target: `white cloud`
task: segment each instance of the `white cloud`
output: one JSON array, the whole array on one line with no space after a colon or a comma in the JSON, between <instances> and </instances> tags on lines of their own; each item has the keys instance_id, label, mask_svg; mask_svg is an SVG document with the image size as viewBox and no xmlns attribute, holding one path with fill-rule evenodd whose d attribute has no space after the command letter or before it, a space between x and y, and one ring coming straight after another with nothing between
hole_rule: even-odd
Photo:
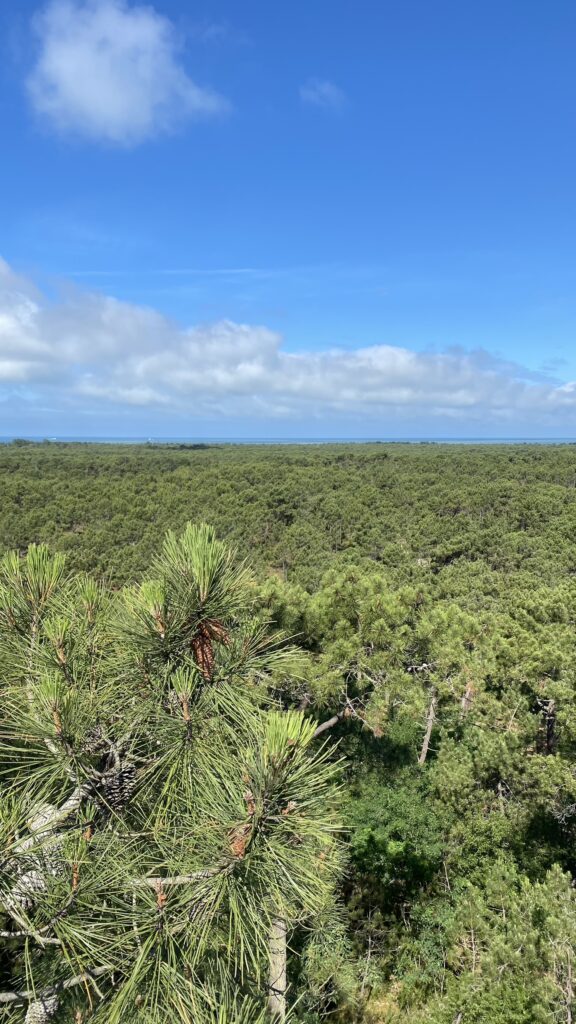
<instances>
[{"instance_id":1,"label":"white cloud","mask_svg":"<svg viewBox=\"0 0 576 1024\"><path fill-rule=\"evenodd\" d=\"M216 93L193 83L180 62L178 41L172 24L150 6L129 5L123 0L52 0L35 18L33 24L40 46L38 59L27 81L28 94L35 110L42 119L60 132L125 146L131 146L173 129L186 118L217 115L227 109L227 102Z\"/></svg>"},{"instance_id":2,"label":"white cloud","mask_svg":"<svg viewBox=\"0 0 576 1024\"><path fill-rule=\"evenodd\" d=\"M452 421L513 428L515 421L562 427L576 422L576 382L552 380L483 351L450 350L438 353L415 351L386 343L358 349L286 352L279 334L263 326L243 325L224 320L211 325L182 328L155 310L122 302L105 295L72 290L56 301L44 297L33 285L0 261L0 396L24 387L42 401L83 410L89 402L92 411L139 406L189 418L207 416L291 419L294 425L313 418L322 421L362 418L369 422L424 419L446 425Z\"/></svg>"},{"instance_id":3,"label":"white cloud","mask_svg":"<svg viewBox=\"0 0 576 1024\"><path fill-rule=\"evenodd\" d=\"M313 79L308 80L305 84L300 87L300 98L304 103L330 110L338 111L343 109L349 104L345 93L336 85L329 80Z\"/></svg>"}]
</instances>

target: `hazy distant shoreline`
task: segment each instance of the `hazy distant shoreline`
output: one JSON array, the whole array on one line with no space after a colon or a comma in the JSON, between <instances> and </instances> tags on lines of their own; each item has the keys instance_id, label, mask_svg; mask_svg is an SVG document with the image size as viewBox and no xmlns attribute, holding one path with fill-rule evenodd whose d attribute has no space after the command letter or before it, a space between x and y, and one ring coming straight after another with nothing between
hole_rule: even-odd
<instances>
[{"instance_id":1,"label":"hazy distant shoreline","mask_svg":"<svg viewBox=\"0 0 576 1024\"><path fill-rule=\"evenodd\" d=\"M137 445L174 445L179 444L198 445L276 445L299 446L303 445L372 444L451 445L541 445L549 446L576 444L576 438L476 438L472 437L454 438L345 438L267 438L193 437L103 437L61 436L52 437L15 435L0 437L0 444L10 444L17 440L32 443L100 444Z\"/></svg>"}]
</instances>

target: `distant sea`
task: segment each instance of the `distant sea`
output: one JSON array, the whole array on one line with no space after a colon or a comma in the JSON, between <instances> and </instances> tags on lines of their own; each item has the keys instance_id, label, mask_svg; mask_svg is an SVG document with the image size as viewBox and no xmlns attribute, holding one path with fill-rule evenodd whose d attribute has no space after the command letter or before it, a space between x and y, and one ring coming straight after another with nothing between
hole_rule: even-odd
<instances>
[{"instance_id":1,"label":"distant sea","mask_svg":"<svg viewBox=\"0 0 576 1024\"><path fill-rule=\"evenodd\" d=\"M430 444L463 445L576 445L576 438L485 438L465 437L461 438L425 437L388 438L384 437L348 438L241 438L219 437L136 437L30 436L16 435L0 437L0 444L8 444L17 439L33 442L42 442L96 444L145 445L184 444L223 445L311 445L334 444Z\"/></svg>"}]
</instances>

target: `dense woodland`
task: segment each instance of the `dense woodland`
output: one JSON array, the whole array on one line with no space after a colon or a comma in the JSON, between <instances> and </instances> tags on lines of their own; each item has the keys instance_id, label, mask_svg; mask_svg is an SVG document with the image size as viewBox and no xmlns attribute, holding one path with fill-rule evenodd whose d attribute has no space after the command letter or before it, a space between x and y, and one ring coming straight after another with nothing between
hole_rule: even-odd
<instances>
[{"instance_id":1,"label":"dense woodland","mask_svg":"<svg viewBox=\"0 0 576 1024\"><path fill-rule=\"evenodd\" d=\"M389 444L298 446L117 446L14 443L0 447L0 550L7 554L0 575L0 685L6 689L0 747L7 795L2 808L0 993L33 992L29 999L0 1002L0 1018L17 1022L204 1020L248 1024L281 1014L262 994L266 936L280 915L288 927L288 1007L294 1021L381 1024L572 1024L576 1013L576 446ZM71 767L99 774L100 807L93 793L68 836L51 837L41 855L31 841L29 791L57 806L70 789ZM184 636L183 563L195 566L194 587L210 564L213 605ZM128 884L160 867L198 880L206 862L219 866L174 897L143 883L147 898L126 895ZM117 951L117 972L64 989L63 982L93 966L99 937ZM119 754L94 727L104 721L122 724L133 745ZM34 900L22 885L42 856L47 883ZM200 740L186 748L176 744L182 708L188 737L197 720ZM133 836L151 835L145 851L109 826L118 816ZM158 640L158 609L169 597L175 618ZM52 864L54 844L73 872L71 884ZM52 1009L33 996L60 984ZM195 838L195 861L184 861L184 833ZM223 868L216 851L227 841L235 853ZM152 728L158 728L160 755L149 749ZM179 975L179 962L193 962L193 975ZM98 610L97 642L90 615Z\"/></svg>"}]
</instances>

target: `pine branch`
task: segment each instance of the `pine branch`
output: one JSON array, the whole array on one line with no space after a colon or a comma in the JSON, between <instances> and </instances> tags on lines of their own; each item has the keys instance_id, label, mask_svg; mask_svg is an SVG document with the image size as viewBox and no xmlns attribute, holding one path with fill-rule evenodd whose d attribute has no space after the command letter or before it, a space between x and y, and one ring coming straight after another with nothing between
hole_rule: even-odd
<instances>
[{"instance_id":1,"label":"pine branch","mask_svg":"<svg viewBox=\"0 0 576 1024\"><path fill-rule=\"evenodd\" d=\"M75 895L74 891L63 907L56 911L49 922L36 930L31 924L24 928L20 927L20 930L10 931L6 930L0 931L0 938L12 939L21 938L34 938L40 945L62 945L62 941L56 937L50 936L48 934L59 920L66 916L75 903ZM4 908L17 923L21 926L22 919L20 915L16 913L14 907L8 906Z\"/></svg>"},{"instance_id":2,"label":"pine branch","mask_svg":"<svg viewBox=\"0 0 576 1024\"><path fill-rule=\"evenodd\" d=\"M34 868L30 870L20 871L18 879L1 902L2 909L19 925L19 931L7 933L1 937L33 937L40 945L53 944L61 944L57 938L46 937L44 933L50 929L53 921L38 932L22 916L21 911L24 906L24 901L40 889L45 889L45 883L40 871ZM37 845L46 844L47 837L54 843L58 843L58 836L54 834L54 828L77 810L84 799L91 795L93 788L85 783L77 786L69 798L59 807L48 806L42 809L28 824L31 835L19 841L13 849L16 854L28 853Z\"/></svg>"},{"instance_id":3,"label":"pine branch","mask_svg":"<svg viewBox=\"0 0 576 1024\"><path fill-rule=\"evenodd\" d=\"M43 946L48 945L56 945L61 946L62 944L61 940L55 937L46 937L39 931L32 929L28 930L10 931L0 931L0 938L6 939L25 938L33 938L40 944Z\"/></svg>"},{"instance_id":4,"label":"pine branch","mask_svg":"<svg viewBox=\"0 0 576 1024\"><path fill-rule=\"evenodd\" d=\"M233 871L234 863L228 863L219 867L203 869L193 873L166 877L156 876L146 876L137 879L133 879L132 884L136 887L150 887L156 889L160 886L165 887L174 887L188 884L195 881L211 878L224 873Z\"/></svg>"},{"instance_id":5,"label":"pine branch","mask_svg":"<svg viewBox=\"0 0 576 1024\"><path fill-rule=\"evenodd\" d=\"M44 1024L63 1013L61 992L85 985L87 997L113 995L115 969L123 984L104 1016L118 1024L126 1010L131 1017L136 981L150 1001L150 1019L168 1020L190 1000L188 971L214 970L215 1007L223 993L230 964L248 978L259 979L273 906L290 922L308 919L328 897L338 865L333 810L325 805L336 767L309 743L342 718L363 716L363 708L342 694L339 713L321 726L300 711L270 711L265 685L272 671L292 672L294 652L247 612L252 597L248 570L234 567L231 554L208 527L189 527L181 539L171 535L150 579L124 592L112 617L102 619L100 670L95 684L92 674L94 652L86 647L83 606L75 593L62 592L33 626L27 613L20 639L32 705L21 719L22 653L14 663L9 726L23 743L33 745L34 769L28 782L26 756L9 805L6 860L10 879L1 895L11 919L0 939L17 948L34 941L32 956L45 961L36 989L0 992L0 1010L25 1003L26 1024ZM73 863L72 890L63 876L68 861L84 860L83 840L67 832L81 831L82 810L89 802L118 813L135 792L133 813L123 825L117 813L103 813L103 836L90 846L85 881L77 897L78 865ZM168 873L197 834L196 870ZM212 927L216 941L228 922L228 952L212 959ZM53 593L51 582L32 564L34 593ZM99 963L98 948L110 949L109 963L69 977L80 965ZM194 743L183 746L180 712ZM18 969L23 949L8 950ZM64 687L60 670L68 657L70 666ZM95 979L109 977L102 995ZM207 843L202 841L204 817L209 823ZM270 980L277 996L279 975ZM129 957L138 948L136 966Z\"/></svg>"},{"instance_id":6,"label":"pine branch","mask_svg":"<svg viewBox=\"0 0 576 1024\"><path fill-rule=\"evenodd\" d=\"M82 802L93 794L92 784L87 783L78 784L73 792L63 804L58 807L49 806L39 813L29 824L29 828L32 835L18 843L15 848L19 853L27 851L39 842L46 833L53 833L55 825L59 824L78 810Z\"/></svg>"},{"instance_id":7,"label":"pine branch","mask_svg":"<svg viewBox=\"0 0 576 1024\"><path fill-rule=\"evenodd\" d=\"M33 1001L43 1001L49 999L61 991L67 990L111 972L114 968L107 966L100 966L84 972L39 992L32 990L24 990L12 992L0 992L0 1005L12 1005Z\"/></svg>"}]
</instances>

